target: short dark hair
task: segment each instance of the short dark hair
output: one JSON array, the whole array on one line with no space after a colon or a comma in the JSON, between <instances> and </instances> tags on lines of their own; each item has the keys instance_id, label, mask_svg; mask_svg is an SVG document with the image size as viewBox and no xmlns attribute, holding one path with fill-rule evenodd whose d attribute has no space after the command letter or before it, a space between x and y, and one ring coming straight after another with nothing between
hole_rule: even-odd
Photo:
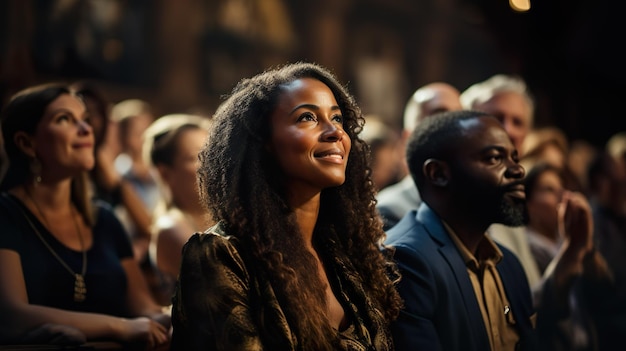
<instances>
[{"instance_id":1,"label":"short dark hair","mask_svg":"<svg viewBox=\"0 0 626 351\"><path fill-rule=\"evenodd\" d=\"M406 157L409 170L419 191L424 186L425 178L422 169L425 161L431 158L436 158L441 159L454 149L462 133L462 129L459 122L467 120L490 116L492 116L483 112L468 110L450 111L438 113L422 121L411 134L409 138L406 150Z\"/></svg>"}]
</instances>

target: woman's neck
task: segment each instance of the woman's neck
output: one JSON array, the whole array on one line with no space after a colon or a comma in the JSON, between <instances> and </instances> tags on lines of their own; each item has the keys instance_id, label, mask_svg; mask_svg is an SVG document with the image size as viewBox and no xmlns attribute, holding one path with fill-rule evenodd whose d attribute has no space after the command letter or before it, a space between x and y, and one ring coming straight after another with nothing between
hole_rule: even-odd
<instances>
[{"instance_id":1,"label":"woman's neck","mask_svg":"<svg viewBox=\"0 0 626 351\"><path fill-rule=\"evenodd\" d=\"M71 180L51 184L43 182L41 183L27 183L15 189L15 193L19 196L28 198L33 201L36 201L40 208L57 209L63 208L69 205L71 201Z\"/></svg>"},{"instance_id":2,"label":"woman's neck","mask_svg":"<svg viewBox=\"0 0 626 351\"><path fill-rule=\"evenodd\" d=\"M169 213L177 213L176 217L178 216L185 221L196 231L204 231L213 224L210 219L205 210L201 207L192 208L191 211L175 206L174 206L169 209Z\"/></svg>"},{"instance_id":3,"label":"woman's neck","mask_svg":"<svg viewBox=\"0 0 626 351\"><path fill-rule=\"evenodd\" d=\"M196 215L197 214L201 214L206 213L206 209L201 202L198 196L183 196L177 197L173 196L171 201L171 205L176 208L183 212Z\"/></svg>"},{"instance_id":4,"label":"woman's neck","mask_svg":"<svg viewBox=\"0 0 626 351\"><path fill-rule=\"evenodd\" d=\"M319 197L316 197L307 202L301 203L299 207L295 207L294 211L297 223L304 242L308 249L313 250L313 234L319 215L319 210L320 204Z\"/></svg>"}]
</instances>

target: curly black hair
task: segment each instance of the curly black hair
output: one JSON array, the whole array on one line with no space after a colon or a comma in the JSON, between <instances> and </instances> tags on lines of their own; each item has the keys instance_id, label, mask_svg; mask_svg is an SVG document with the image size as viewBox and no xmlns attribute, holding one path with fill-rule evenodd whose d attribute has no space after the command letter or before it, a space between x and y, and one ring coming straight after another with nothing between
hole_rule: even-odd
<instances>
[{"instance_id":1,"label":"curly black hair","mask_svg":"<svg viewBox=\"0 0 626 351\"><path fill-rule=\"evenodd\" d=\"M302 78L312 78L320 81L330 88L342 112L345 134L350 137L352 144L348 160L345 182L341 186L325 189L321 193L320 211L314 234L314 244L319 253L328 257L342 257L350 266L345 267L361 277L366 292L389 321L396 318L402 305L394 285L397 272L389 259L383 256L380 249L385 236L380 218L375 208L375 189L371 179L368 145L358 137L365 121L355 100L330 71L316 64L298 62L273 68L238 83L229 96L217 109L207 143L200 154L201 165L198 171L198 181L202 199L216 221L221 221L227 229L228 234L238 238L252 253L277 290L277 297L283 306L290 325L294 326L300 340L308 345L305 349L326 349L333 344L331 328L326 316L324 286L317 275L317 264L314 257L307 252L292 209L286 200L282 171L266 146L271 138L270 115L274 110L286 84Z\"/></svg>"}]
</instances>

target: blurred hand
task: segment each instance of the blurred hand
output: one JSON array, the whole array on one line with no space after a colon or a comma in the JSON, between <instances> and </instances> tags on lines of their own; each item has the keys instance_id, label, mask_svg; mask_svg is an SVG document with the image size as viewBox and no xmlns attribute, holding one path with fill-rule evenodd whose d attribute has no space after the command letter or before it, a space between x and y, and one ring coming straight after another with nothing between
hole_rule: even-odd
<instances>
[{"instance_id":1,"label":"blurred hand","mask_svg":"<svg viewBox=\"0 0 626 351\"><path fill-rule=\"evenodd\" d=\"M565 191L558 209L559 223L559 229L562 235L565 239L565 245L568 245L567 249L575 254L582 259L584 255L591 251L593 247L593 221L591 208L585 196L578 192Z\"/></svg>"},{"instance_id":2,"label":"blurred hand","mask_svg":"<svg viewBox=\"0 0 626 351\"><path fill-rule=\"evenodd\" d=\"M125 324L122 330L121 340L124 342L135 345L144 345L145 350L151 350L156 348L161 345L168 343L170 338L168 329L160 323L147 317L139 317L137 318L125 320Z\"/></svg>"},{"instance_id":3,"label":"blurred hand","mask_svg":"<svg viewBox=\"0 0 626 351\"><path fill-rule=\"evenodd\" d=\"M168 330L171 326L171 315L169 314L163 313L159 313L157 314L151 315L150 318L164 326Z\"/></svg>"}]
</instances>

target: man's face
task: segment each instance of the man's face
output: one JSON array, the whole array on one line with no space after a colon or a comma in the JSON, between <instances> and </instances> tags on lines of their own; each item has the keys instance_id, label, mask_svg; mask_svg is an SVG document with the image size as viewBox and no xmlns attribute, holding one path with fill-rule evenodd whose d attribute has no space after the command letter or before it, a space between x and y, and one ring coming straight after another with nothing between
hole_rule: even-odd
<instances>
[{"instance_id":1,"label":"man's face","mask_svg":"<svg viewBox=\"0 0 626 351\"><path fill-rule=\"evenodd\" d=\"M440 87L436 88L433 88L430 94L432 95L421 104L421 117L418 121L418 123L425 118L441 112L462 110L462 106L460 102L459 92L451 88Z\"/></svg>"},{"instance_id":2,"label":"man's face","mask_svg":"<svg viewBox=\"0 0 626 351\"><path fill-rule=\"evenodd\" d=\"M513 92L504 92L496 95L482 104L476 104L473 108L477 110L486 112L494 116L499 120L512 141L517 150L521 150L522 143L529 132L531 127L531 112L530 107L524 96Z\"/></svg>"},{"instance_id":3,"label":"man's face","mask_svg":"<svg viewBox=\"0 0 626 351\"><path fill-rule=\"evenodd\" d=\"M489 117L483 117L478 119L462 122L466 137L460 139L455 148L450 163L451 175L450 190L457 202L467 204L468 215L479 216L490 223L498 223L514 226L524 225L525 194L522 182L526 172L519 163L517 151L503 127L496 119Z\"/></svg>"}]
</instances>

